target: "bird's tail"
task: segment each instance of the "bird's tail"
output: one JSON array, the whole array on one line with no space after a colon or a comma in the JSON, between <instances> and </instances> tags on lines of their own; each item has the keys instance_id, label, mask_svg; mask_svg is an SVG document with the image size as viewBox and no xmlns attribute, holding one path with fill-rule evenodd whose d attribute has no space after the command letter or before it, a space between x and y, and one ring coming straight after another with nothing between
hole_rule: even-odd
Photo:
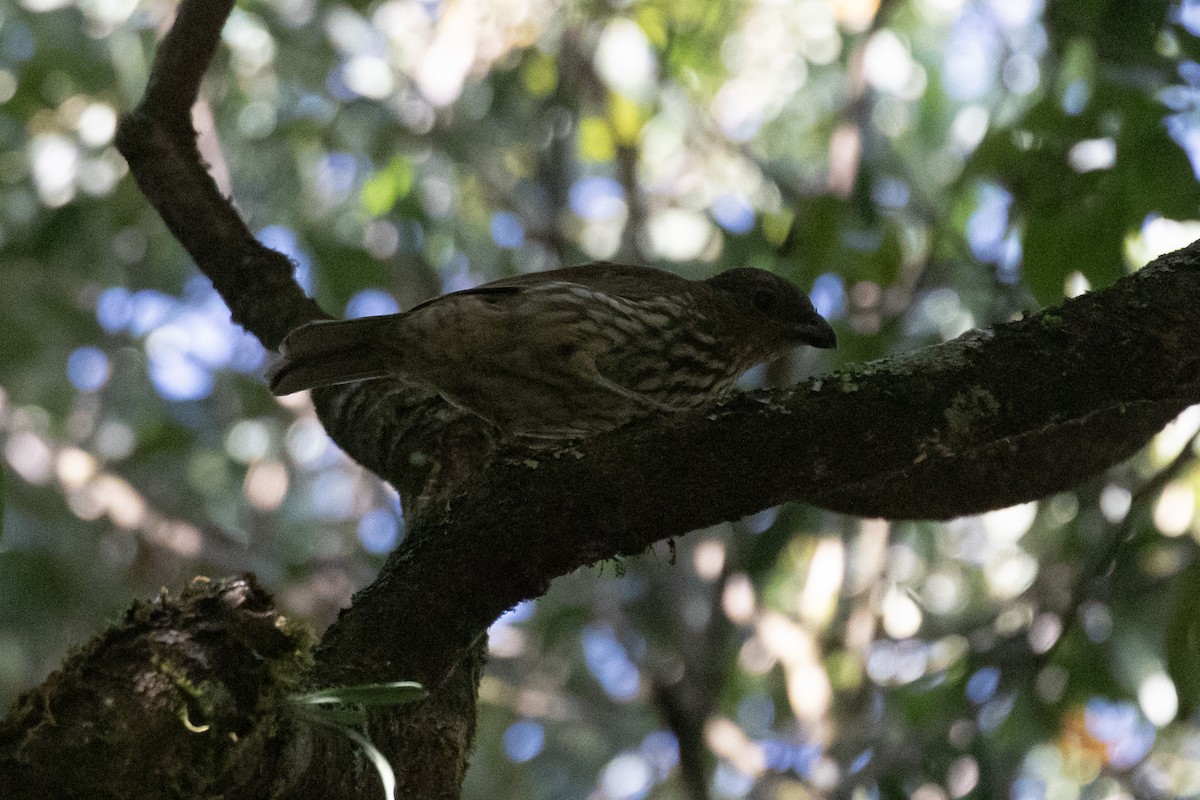
<instances>
[{"instance_id":1,"label":"bird's tail","mask_svg":"<svg viewBox=\"0 0 1200 800\"><path fill-rule=\"evenodd\" d=\"M285 395L305 389L384 377L388 372L381 356L378 341L380 328L390 317L380 316L341 321L319 321L310 323L290 332L280 347L282 358L268 373L269 388L275 395Z\"/></svg>"}]
</instances>

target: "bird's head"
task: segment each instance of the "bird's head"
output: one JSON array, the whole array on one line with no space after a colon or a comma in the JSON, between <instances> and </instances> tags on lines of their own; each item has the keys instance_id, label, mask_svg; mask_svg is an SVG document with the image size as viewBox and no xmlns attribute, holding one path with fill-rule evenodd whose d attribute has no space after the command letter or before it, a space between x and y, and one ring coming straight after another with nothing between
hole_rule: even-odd
<instances>
[{"instance_id":1,"label":"bird's head","mask_svg":"<svg viewBox=\"0 0 1200 800\"><path fill-rule=\"evenodd\" d=\"M758 347L780 353L800 344L826 349L837 347L836 336L828 321L818 314L809 298L788 281L764 270L752 268L735 268L711 277L705 282L724 298L723 304L735 311L734 322Z\"/></svg>"}]
</instances>

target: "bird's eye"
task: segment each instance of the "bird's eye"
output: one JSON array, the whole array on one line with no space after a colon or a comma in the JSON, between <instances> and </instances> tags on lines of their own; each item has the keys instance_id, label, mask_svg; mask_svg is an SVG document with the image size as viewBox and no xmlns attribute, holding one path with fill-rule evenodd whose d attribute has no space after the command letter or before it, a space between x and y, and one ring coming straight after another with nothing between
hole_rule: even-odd
<instances>
[{"instance_id":1,"label":"bird's eye","mask_svg":"<svg viewBox=\"0 0 1200 800\"><path fill-rule=\"evenodd\" d=\"M768 313L774 310L777 304L778 298L775 293L765 289L760 289L755 291L752 297L752 303L757 310L764 313Z\"/></svg>"}]
</instances>

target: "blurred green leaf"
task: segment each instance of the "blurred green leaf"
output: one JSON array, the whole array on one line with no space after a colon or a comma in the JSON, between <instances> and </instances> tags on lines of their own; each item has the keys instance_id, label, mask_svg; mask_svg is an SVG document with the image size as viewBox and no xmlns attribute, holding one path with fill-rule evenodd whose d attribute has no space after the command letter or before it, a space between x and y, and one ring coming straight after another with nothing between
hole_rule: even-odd
<instances>
[{"instance_id":1,"label":"blurred green leaf","mask_svg":"<svg viewBox=\"0 0 1200 800\"><path fill-rule=\"evenodd\" d=\"M365 182L362 188L362 201L364 209L374 216L381 216L389 211L400 200L407 196L413 185L414 176L412 167L407 159L395 156L390 163Z\"/></svg>"},{"instance_id":2,"label":"blurred green leaf","mask_svg":"<svg viewBox=\"0 0 1200 800\"><path fill-rule=\"evenodd\" d=\"M1194 564L1178 576L1179 597L1173 607L1166 634L1167 673L1175 685L1179 702L1179 713L1182 718L1190 717L1200 706L1200 564Z\"/></svg>"}]
</instances>

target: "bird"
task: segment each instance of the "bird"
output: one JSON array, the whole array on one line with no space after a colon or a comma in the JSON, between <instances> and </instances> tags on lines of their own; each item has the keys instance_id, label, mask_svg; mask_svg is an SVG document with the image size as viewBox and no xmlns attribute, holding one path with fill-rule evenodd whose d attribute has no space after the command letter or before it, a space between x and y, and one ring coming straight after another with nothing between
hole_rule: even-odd
<instances>
[{"instance_id":1,"label":"bird","mask_svg":"<svg viewBox=\"0 0 1200 800\"><path fill-rule=\"evenodd\" d=\"M449 403L481 418L507 436L538 439L575 439L608 431L655 412L675 412L695 408L730 391L742 372L802 345L833 349L837 342L833 328L815 309L809 298L788 281L763 269L739 267L702 280L691 280L657 268L607 263L592 263L502 279L428 300L402 313L338 321L314 321L290 331L280 347L281 359L267 376L275 395L357 381L392 378L436 392Z\"/></svg>"}]
</instances>

